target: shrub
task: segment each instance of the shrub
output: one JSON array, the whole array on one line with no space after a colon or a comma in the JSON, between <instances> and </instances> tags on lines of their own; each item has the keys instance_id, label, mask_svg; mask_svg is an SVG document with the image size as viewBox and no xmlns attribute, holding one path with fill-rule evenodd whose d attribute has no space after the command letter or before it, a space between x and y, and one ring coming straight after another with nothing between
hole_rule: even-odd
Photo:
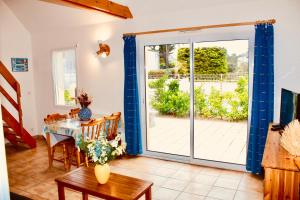
<instances>
[{"instance_id":1,"label":"shrub","mask_svg":"<svg viewBox=\"0 0 300 200\"><path fill-rule=\"evenodd\" d=\"M158 77L158 78L162 77L166 74L165 70L151 70L148 72L148 76L153 77Z\"/></svg>"},{"instance_id":2,"label":"shrub","mask_svg":"<svg viewBox=\"0 0 300 200\"><path fill-rule=\"evenodd\" d=\"M195 113L197 116L201 116L210 118L223 119L234 121L243 120L247 119L248 113L248 92L247 85L248 81L246 77L241 77L237 83L237 87L235 91L222 93L221 91L213 87L212 87L209 95L205 94L202 86L200 87L196 87L194 92L195 104ZM190 106L190 100L189 93L180 91L180 86L178 80L173 80L168 83L167 84L168 76L166 75L161 78L157 80L149 82L149 87L155 90L153 98L151 100L151 104L153 108L163 115L186 116L189 114Z\"/></svg>"},{"instance_id":3,"label":"shrub","mask_svg":"<svg viewBox=\"0 0 300 200\"><path fill-rule=\"evenodd\" d=\"M200 116L203 111L207 109L207 103L206 96L202 87L202 86L200 87L196 87L194 93L195 109L195 113Z\"/></svg>"},{"instance_id":4,"label":"shrub","mask_svg":"<svg viewBox=\"0 0 300 200\"><path fill-rule=\"evenodd\" d=\"M223 105L223 97L222 93L218 90L212 86L210 94L208 96L208 105L207 107L204 111L203 115L206 117L213 118L220 118L222 119L226 113L226 110Z\"/></svg>"},{"instance_id":5,"label":"shrub","mask_svg":"<svg viewBox=\"0 0 300 200\"><path fill-rule=\"evenodd\" d=\"M184 116L188 115L189 111L189 94L185 92L180 91L179 88L179 84L178 80L174 80L167 84L167 88L165 87L167 78L166 76L163 77L157 80L150 82L149 85L150 88L155 89L155 94L151 101L151 106L155 109L161 114L165 115Z\"/></svg>"}]
</instances>

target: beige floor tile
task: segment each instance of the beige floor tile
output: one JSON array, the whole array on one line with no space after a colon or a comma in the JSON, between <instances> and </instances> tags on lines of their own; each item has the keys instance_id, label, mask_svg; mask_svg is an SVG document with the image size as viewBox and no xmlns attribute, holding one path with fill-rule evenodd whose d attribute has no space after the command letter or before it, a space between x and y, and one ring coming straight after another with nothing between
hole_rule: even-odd
<instances>
[{"instance_id":1,"label":"beige floor tile","mask_svg":"<svg viewBox=\"0 0 300 200\"><path fill-rule=\"evenodd\" d=\"M175 190L182 191L183 191L188 184L188 183L189 182L176 179L170 178L162 185L162 187Z\"/></svg>"},{"instance_id":2,"label":"beige floor tile","mask_svg":"<svg viewBox=\"0 0 300 200\"><path fill-rule=\"evenodd\" d=\"M197 183L191 183L185 188L184 192L189 193L190 193L202 196L206 196L209 192L211 190L211 186L201 184Z\"/></svg>"},{"instance_id":3,"label":"beige floor tile","mask_svg":"<svg viewBox=\"0 0 300 200\"><path fill-rule=\"evenodd\" d=\"M229 188L236 188L236 183L240 180L239 186L235 196L235 200L244 200L257 198L262 199L263 182L261 178L245 173L186 164L144 157L126 157L116 160L110 163L112 172L151 181L155 184L152 186L153 200L164 199L195 200L200 199L229 199L236 190L230 190ZM23 195L35 200L58 200L56 181L53 179L66 173L62 163L54 162L53 168L48 169L47 149L44 140L38 140L36 150L8 145L6 149L10 189L17 194ZM81 199L81 193L70 190L66 190L66 200L74 200ZM89 199L98 199L91 196Z\"/></svg>"},{"instance_id":4,"label":"beige floor tile","mask_svg":"<svg viewBox=\"0 0 300 200\"><path fill-rule=\"evenodd\" d=\"M197 173L201 172L204 168L205 167L194 165L185 165L181 167L180 170L191 172Z\"/></svg>"},{"instance_id":5,"label":"beige floor tile","mask_svg":"<svg viewBox=\"0 0 300 200\"><path fill-rule=\"evenodd\" d=\"M263 192L263 182L261 178L253 175L247 174L245 174L242 178L238 188L238 190L245 191L246 191L253 192L251 191L258 192Z\"/></svg>"},{"instance_id":6,"label":"beige floor tile","mask_svg":"<svg viewBox=\"0 0 300 200\"><path fill-rule=\"evenodd\" d=\"M207 196L210 197L219 199L224 200L233 200L234 196L235 196L236 190L229 189L220 187L213 187L210 192L209 192Z\"/></svg>"},{"instance_id":7,"label":"beige floor tile","mask_svg":"<svg viewBox=\"0 0 300 200\"><path fill-rule=\"evenodd\" d=\"M263 200L263 193L257 192L251 192L237 191L235 196L234 200Z\"/></svg>"},{"instance_id":8,"label":"beige floor tile","mask_svg":"<svg viewBox=\"0 0 300 200\"><path fill-rule=\"evenodd\" d=\"M220 199L209 197L205 197L205 199L203 200L220 200Z\"/></svg>"},{"instance_id":9,"label":"beige floor tile","mask_svg":"<svg viewBox=\"0 0 300 200\"><path fill-rule=\"evenodd\" d=\"M177 171L176 169L167 168L163 167L159 167L161 168L156 168L155 172L153 173L159 176L170 177L174 175Z\"/></svg>"},{"instance_id":10,"label":"beige floor tile","mask_svg":"<svg viewBox=\"0 0 300 200\"><path fill-rule=\"evenodd\" d=\"M200 174L208 175L213 176L220 176L220 174L224 171L220 169L210 168L207 167L205 168L202 170L201 170Z\"/></svg>"},{"instance_id":11,"label":"beige floor tile","mask_svg":"<svg viewBox=\"0 0 300 200\"><path fill-rule=\"evenodd\" d=\"M241 180L244 174L243 172L228 170L224 170L220 175L221 178L230 179Z\"/></svg>"},{"instance_id":12,"label":"beige floor tile","mask_svg":"<svg viewBox=\"0 0 300 200\"><path fill-rule=\"evenodd\" d=\"M176 200L202 200L206 198L203 196L201 196L193 194L182 192L184 193L182 193L178 196Z\"/></svg>"},{"instance_id":13,"label":"beige floor tile","mask_svg":"<svg viewBox=\"0 0 300 200\"><path fill-rule=\"evenodd\" d=\"M192 180L194 182L195 182L206 185L214 185L214 184L216 181L218 177L216 176L212 176L203 174L199 174L195 176Z\"/></svg>"},{"instance_id":14,"label":"beige floor tile","mask_svg":"<svg viewBox=\"0 0 300 200\"><path fill-rule=\"evenodd\" d=\"M143 177L140 178L146 180L153 182L155 186L160 186L164 184L168 178L154 175L150 174L148 175L146 175Z\"/></svg>"},{"instance_id":15,"label":"beige floor tile","mask_svg":"<svg viewBox=\"0 0 300 200\"><path fill-rule=\"evenodd\" d=\"M224 178L219 177L216 181L214 185L214 186L226 188L230 189L234 189L236 190L238 188L240 180L236 179L232 179Z\"/></svg>"},{"instance_id":16,"label":"beige floor tile","mask_svg":"<svg viewBox=\"0 0 300 200\"><path fill-rule=\"evenodd\" d=\"M195 175L195 173L182 170L180 170L176 172L172 177L173 178L181 180L189 181L193 179Z\"/></svg>"},{"instance_id":17,"label":"beige floor tile","mask_svg":"<svg viewBox=\"0 0 300 200\"><path fill-rule=\"evenodd\" d=\"M166 163L161 166L163 167L177 170L181 168L187 164L175 162L166 162Z\"/></svg>"},{"instance_id":18,"label":"beige floor tile","mask_svg":"<svg viewBox=\"0 0 300 200\"><path fill-rule=\"evenodd\" d=\"M165 188L160 188L157 192L153 194L153 198L155 199L162 200L173 200L177 198L177 197L180 193L181 192Z\"/></svg>"}]
</instances>

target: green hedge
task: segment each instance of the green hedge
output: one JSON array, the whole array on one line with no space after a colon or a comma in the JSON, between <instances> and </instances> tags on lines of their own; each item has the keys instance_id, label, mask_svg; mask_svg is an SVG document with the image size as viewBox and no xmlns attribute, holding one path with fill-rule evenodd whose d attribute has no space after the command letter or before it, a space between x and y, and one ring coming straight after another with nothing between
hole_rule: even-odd
<instances>
[{"instance_id":1,"label":"green hedge","mask_svg":"<svg viewBox=\"0 0 300 200\"><path fill-rule=\"evenodd\" d=\"M196 116L208 118L223 119L233 121L243 120L247 119L248 113L248 89L247 85L248 81L246 77L241 77L237 83L237 88L232 92L222 92L216 88L212 87L209 95L205 94L202 87L196 87L194 92L195 104L195 112ZM181 117L189 115L190 107L190 102L189 93L180 91L179 86L179 80L173 80L167 83L168 78L166 75L161 78L150 82L149 87L155 90L153 98L151 100L151 104L153 108L163 115L171 115Z\"/></svg>"},{"instance_id":2,"label":"green hedge","mask_svg":"<svg viewBox=\"0 0 300 200\"><path fill-rule=\"evenodd\" d=\"M217 47L204 47L202 48L195 48L194 51L194 73L197 74L226 74L228 71L227 56L227 52L225 48ZM178 73L181 74L189 74L189 70L190 66L189 67L190 55L190 49L188 48L182 48L178 49L177 59L180 69L179 67Z\"/></svg>"}]
</instances>

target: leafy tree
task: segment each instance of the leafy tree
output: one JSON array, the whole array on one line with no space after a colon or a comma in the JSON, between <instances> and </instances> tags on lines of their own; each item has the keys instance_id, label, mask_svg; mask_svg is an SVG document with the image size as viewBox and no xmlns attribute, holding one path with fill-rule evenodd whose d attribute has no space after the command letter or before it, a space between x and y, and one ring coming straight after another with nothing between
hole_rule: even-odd
<instances>
[{"instance_id":1,"label":"leafy tree","mask_svg":"<svg viewBox=\"0 0 300 200\"><path fill-rule=\"evenodd\" d=\"M159 53L160 69L164 69L173 68L175 66L174 63L170 63L169 58L170 54L174 53L175 45L171 44L166 44L164 45L159 45L157 49L157 46L150 46L150 51L160 52Z\"/></svg>"},{"instance_id":2,"label":"leafy tree","mask_svg":"<svg viewBox=\"0 0 300 200\"><path fill-rule=\"evenodd\" d=\"M226 49L225 48L215 47L205 47L203 48L195 48L194 51L194 70L195 74L226 74L228 71L228 66L226 57L227 53ZM189 54L190 56L189 48L181 48L178 50L178 54L177 59L179 63L180 68L178 72L181 74L185 74L189 73Z\"/></svg>"},{"instance_id":3,"label":"leafy tree","mask_svg":"<svg viewBox=\"0 0 300 200\"><path fill-rule=\"evenodd\" d=\"M181 48L179 49L178 50L177 59L179 66L179 68L178 73L181 74L189 74L190 70L190 49L188 48Z\"/></svg>"},{"instance_id":4,"label":"leafy tree","mask_svg":"<svg viewBox=\"0 0 300 200\"><path fill-rule=\"evenodd\" d=\"M230 55L227 54L228 70L228 72L235 72L237 70L238 64L238 59L239 55L238 57L235 53Z\"/></svg>"},{"instance_id":5,"label":"leafy tree","mask_svg":"<svg viewBox=\"0 0 300 200\"><path fill-rule=\"evenodd\" d=\"M66 104L70 104L73 100L73 98L72 98L70 93L69 90L64 90L64 99L66 103Z\"/></svg>"}]
</instances>

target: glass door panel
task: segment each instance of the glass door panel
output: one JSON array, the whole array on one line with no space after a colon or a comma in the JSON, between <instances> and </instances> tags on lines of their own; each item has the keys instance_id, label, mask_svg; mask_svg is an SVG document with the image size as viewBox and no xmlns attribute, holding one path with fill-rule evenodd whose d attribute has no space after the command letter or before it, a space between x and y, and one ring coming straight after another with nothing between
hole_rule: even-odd
<instances>
[{"instance_id":1,"label":"glass door panel","mask_svg":"<svg viewBox=\"0 0 300 200\"><path fill-rule=\"evenodd\" d=\"M194 77L194 158L208 160L245 165L246 161L247 139L248 97L248 40L233 40L227 41L204 42L194 43L194 65L193 69Z\"/></svg>"},{"instance_id":2,"label":"glass door panel","mask_svg":"<svg viewBox=\"0 0 300 200\"><path fill-rule=\"evenodd\" d=\"M147 151L164 153L185 156L190 156L190 89L189 66L189 50L190 44L184 43L176 44L149 45L145 46L144 51L145 63L145 68L146 114L146 121L147 125L146 136L146 145Z\"/></svg>"}]
</instances>

